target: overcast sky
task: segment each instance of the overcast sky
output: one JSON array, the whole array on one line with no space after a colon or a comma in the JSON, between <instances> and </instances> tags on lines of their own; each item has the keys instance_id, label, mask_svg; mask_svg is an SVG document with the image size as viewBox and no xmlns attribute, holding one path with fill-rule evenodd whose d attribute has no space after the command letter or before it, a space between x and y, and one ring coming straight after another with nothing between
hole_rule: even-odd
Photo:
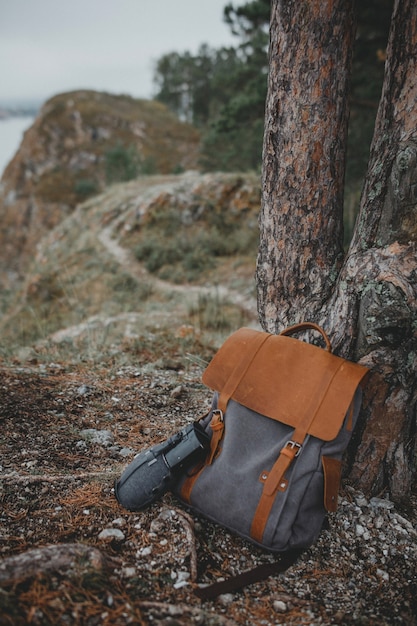
<instances>
[{"instance_id":1,"label":"overcast sky","mask_svg":"<svg viewBox=\"0 0 417 626\"><path fill-rule=\"evenodd\" d=\"M58 93L75 89L88 88L116 93L123 93L142 98L150 98L153 94L152 76L154 62L165 53L173 51L183 52L187 50L195 53L202 42L211 46L236 45L236 41L223 21L223 9L229 0L0 0L0 101L11 99L35 99L44 100ZM242 5L244 0L234 0L235 5Z\"/></svg>"}]
</instances>

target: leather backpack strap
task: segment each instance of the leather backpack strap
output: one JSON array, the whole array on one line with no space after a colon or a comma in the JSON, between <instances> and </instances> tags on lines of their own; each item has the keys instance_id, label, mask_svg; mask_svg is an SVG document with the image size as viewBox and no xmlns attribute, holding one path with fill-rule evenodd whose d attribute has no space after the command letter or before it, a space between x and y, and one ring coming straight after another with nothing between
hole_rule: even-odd
<instances>
[{"instance_id":1,"label":"leather backpack strap","mask_svg":"<svg viewBox=\"0 0 417 626\"><path fill-rule=\"evenodd\" d=\"M286 491L288 482L285 478L285 474L292 463L301 451L303 445L320 404L314 398L312 404L304 408L304 416L300 419L299 424L293 433L291 438L281 450L277 460L269 473L265 472L265 479L262 481L262 474L260 479L264 484L263 491L253 518L250 534L255 541L262 543L264 531L278 491ZM323 373L320 398L324 397L339 369L344 365L342 361L336 369L330 368Z\"/></svg>"},{"instance_id":2,"label":"leather backpack strap","mask_svg":"<svg viewBox=\"0 0 417 626\"><path fill-rule=\"evenodd\" d=\"M240 382L250 366L261 347L271 335L267 333L260 333L255 336L255 339L249 342L242 354L242 358L240 359L224 385L219 395L217 407L213 412L213 418L210 425L213 431L210 448L210 452L206 460L202 466L196 473L187 477L181 489L180 495L183 500L190 503L191 493L195 483L206 467L212 463L215 457L219 454L219 450L224 431L223 417L229 401Z\"/></svg>"},{"instance_id":3,"label":"leather backpack strap","mask_svg":"<svg viewBox=\"0 0 417 626\"><path fill-rule=\"evenodd\" d=\"M303 323L296 324L292 326L287 328L280 333L281 336L289 336L294 334L300 332L308 330L314 330L321 334L326 346L326 350L331 353L332 351L330 340L324 330L318 325L312 322L301 322Z\"/></svg>"},{"instance_id":4,"label":"leather backpack strap","mask_svg":"<svg viewBox=\"0 0 417 626\"><path fill-rule=\"evenodd\" d=\"M202 600L209 600L213 599L219 595L227 593L232 593L248 585L264 580L270 576L285 572L288 568L294 564L303 551L301 550L292 550L282 554L280 560L270 563L266 563L238 575L217 583L212 584L207 587L199 588L195 590L195 594Z\"/></svg>"},{"instance_id":5,"label":"leather backpack strap","mask_svg":"<svg viewBox=\"0 0 417 626\"><path fill-rule=\"evenodd\" d=\"M288 484L285 474L295 458L301 449L301 443L290 440L281 451L279 457L269 473L265 472L262 473L260 479L264 484L263 492L254 515L250 531L251 538L261 544L263 535L272 508L278 491L285 491Z\"/></svg>"}]
</instances>

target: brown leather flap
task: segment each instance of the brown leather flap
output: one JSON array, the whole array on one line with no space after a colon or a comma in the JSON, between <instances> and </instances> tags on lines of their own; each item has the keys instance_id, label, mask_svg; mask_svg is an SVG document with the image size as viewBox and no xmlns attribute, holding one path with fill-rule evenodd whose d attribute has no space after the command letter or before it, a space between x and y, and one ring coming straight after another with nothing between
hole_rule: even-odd
<instances>
[{"instance_id":1,"label":"brown leather flap","mask_svg":"<svg viewBox=\"0 0 417 626\"><path fill-rule=\"evenodd\" d=\"M261 346L231 396L234 400L259 413L295 428L305 421L305 415L312 415L312 420L308 432L312 435L327 441L334 439L338 434L357 387L368 370L360 365L342 359L321 348L288 336L261 334L269 337ZM213 358L202 377L204 384L220 393L231 375L239 368L243 355L247 353L253 343L259 343L259 331L243 328L231 334Z\"/></svg>"}]
</instances>

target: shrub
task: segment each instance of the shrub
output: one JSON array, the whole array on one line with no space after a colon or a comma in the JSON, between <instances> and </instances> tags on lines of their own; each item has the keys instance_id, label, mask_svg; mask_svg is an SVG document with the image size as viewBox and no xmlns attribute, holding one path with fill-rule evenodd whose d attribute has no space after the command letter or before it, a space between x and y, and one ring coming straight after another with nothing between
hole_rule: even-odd
<instances>
[{"instance_id":1,"label":"shrub","mask_svg":"<svg viewBox=\"0 0 417 626\"><path fill-rule=\"evenodd\" d=\"M80 179L75 182L74 190L76 195L84 199L97 193L98 191L98 187L95 181L91 179Z\"/></svg>"},{"instance_id":2,"label":"shrub","mask_svg":"<svg viewBox=\"0 0 417 626\"><path fill-rule=\"evenodd\" d=\"M119 143L105 153L105 166L106 180L108 184L116 182L125 182L133 179L138 176L140 167L140 158L135 146L131 145L127 147Z\"/></svg>"}]
</instances>

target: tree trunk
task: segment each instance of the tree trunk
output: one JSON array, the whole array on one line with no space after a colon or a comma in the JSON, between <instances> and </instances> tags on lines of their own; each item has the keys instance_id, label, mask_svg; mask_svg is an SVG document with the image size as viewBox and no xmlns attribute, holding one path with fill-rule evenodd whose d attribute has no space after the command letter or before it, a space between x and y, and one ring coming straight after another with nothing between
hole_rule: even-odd
<instances>
[{"instance_id":1,"label":"tree trunk","mask_svg":"<svg viewBox=\"0 0 417 626\"><path fill-rule=\"evenodd\" d=\"M331 152L322 151L328 162L319 164L326 173L326 179L307 177L308 163L303 169L304 176L295 180L283 164L287 154L292 152L297 163L307 159L314 160L313 147L319 125L324 135L335 132L338 106L329 111L329 120L315 114L300 145L296 129L286 125L279 141L271 139L285 119L280 107L274 112L273 101L278 102L284 79L279 75L292 64L276 66L281 54L282 39L287 31L285 13L293 3L274 3L271 33L271 69L270 89L266 120L263 199L261 219L261 242L258 262L259 306L261 321L265 329L275 332L298 320L307 319L322 324L331 337L334 352L370 367L371 373L365 392L362 414L351 452L349 475L354 484L369 494L388 492L394 500L406 498L415 482L417 327L417 84L417 6L414 0L396 0L388 46L384 88L378 112L367 177L362 196L360 212L351 245L342 267L335 240L341 230L342 202L339 187L342 174L331 171ZM324 6L341 18L338 47L351 46L353 29L350 10L338 8L343 2L329 0ZM349 55L346 49L343 55L332 49L336 76L346 75ZM313 84L321 74L320 68L312 67L310 79L301 78L303 84ZM317 111L322 110L329 96L321 89ZM321 198L322 206L310 203L310 212L306 198ZM339 97L340 81L334 84L335 103ZM315 1L309 4L313 13L323 5ZM346 146L346 134L340 136L342 153ZM287 191L288 185L297 187L296 194ZM302 45L291 53L297 59ZM334 32L334 21L324 23ZM322 42L331 38L321 33ZM309 31L314 25L309 16ZM280 148L283 136L287 144ZM338 155L339 166L344 160ZM311 148L306 157L306 146Z\"/></svg>"},{"instance_id":2,"label":"tree trunk","mask_svg":"<svg viewBox=\"0 0 417 626\"><path fill-rule=\"evenodd\" d=\"M271 5L270 65L263 156L263 197L260 225L261 234L257 270L259 312L263 326L271 332L276 332L285 325L307 318L312 319L331 293L343 260L343 191L348 114L348 85L355 28L351 0L322 1L274 0Z\"/></svg>"},{"instance_id":3,"label":"tree trunk","mask_svg":"<svg viewBox=\"0 0 417 626\"><path fill-rule=\"evenodd\" d=\"M416 468L415 455L416 448L417 292L417 84L417 3L413 0L396 0L391 24L383 91L377 117L367 176L361 200L360 214L347 260L339 282L349 284L349 276L355 277L345 296L338 290L334 308L341 309L341 302L348 297L357 340L338 338L338 343L344 344L344 349L370 367L372 372L366 391L361 433L357 440L356 459L350 474L352 480L366 491L376 492L388 489L394 500L406 498L415 483Z\"/></svg>"}]
</instances>

